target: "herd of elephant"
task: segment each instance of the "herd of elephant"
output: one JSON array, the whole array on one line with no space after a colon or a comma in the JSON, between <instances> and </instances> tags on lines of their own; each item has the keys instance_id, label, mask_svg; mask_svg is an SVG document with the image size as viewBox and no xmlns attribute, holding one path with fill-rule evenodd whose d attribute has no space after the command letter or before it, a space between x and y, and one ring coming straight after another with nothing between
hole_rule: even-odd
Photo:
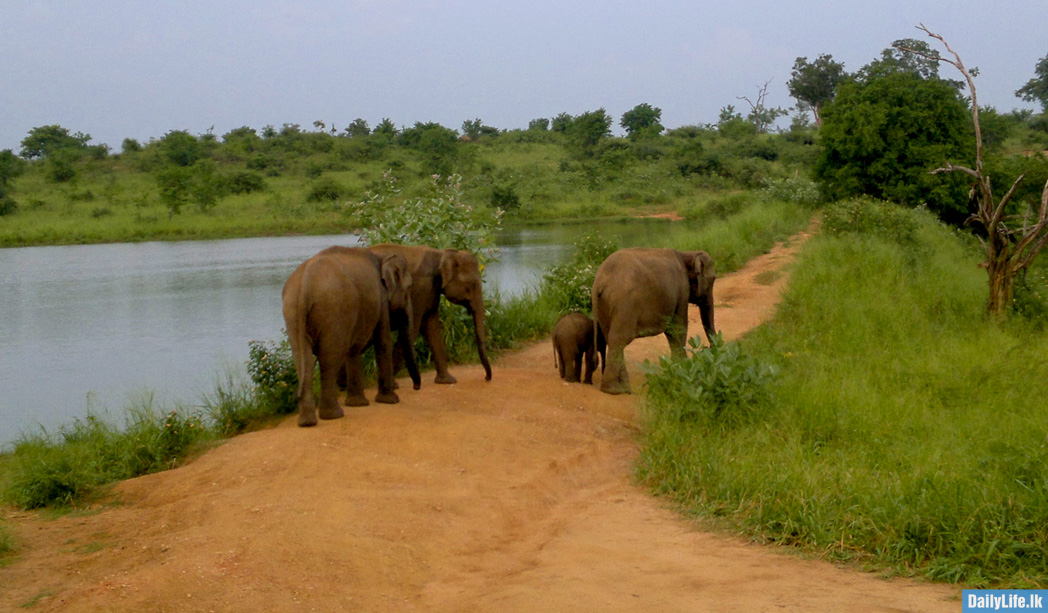
<instances>
[{"instance_id":1,"label":"herd of elephant","mask_svg":"<svg viewBox=\"0 0 1048 613\"><path fill-rule=\"evenodd\" d=\"M493 377L485 346L485 313L479 262L469 251L381 243L367 248L332 246L309 258L293 272L283 287L283 314L298 380L297 396L299 426L314 426L318 420L342 417L344 413L338 399L340 377L344 375L347 406L363 406L369 403L363 392L364 377L362 355L367 347L374 346L378 381L376 402L397 403L395 372L406 366L416 391L422 385L413 346L420 331L430 348L438 384L456 383L449 371L439 312L441 294L453 304L464 306L472 317L479 356L489 382ZM715 276L712 258L704 251L683 252L671 249L628 248L613 252L598 268L592 290L593 318L577 312L562 316L552 331L556 365L565 381L578 382L585 362L584 383L591 383L599 354L602 366L601 391L613 394L631 392L624 359L624 348L637 337L666 334L673 355L683 356L688 324L688 304L698 305L706 337L714 335L713 287ZM313 399L315 364L320 364L320 399ZM397 332L398 340L394 347L392 332Z\"/></svg>"}]
</instances>

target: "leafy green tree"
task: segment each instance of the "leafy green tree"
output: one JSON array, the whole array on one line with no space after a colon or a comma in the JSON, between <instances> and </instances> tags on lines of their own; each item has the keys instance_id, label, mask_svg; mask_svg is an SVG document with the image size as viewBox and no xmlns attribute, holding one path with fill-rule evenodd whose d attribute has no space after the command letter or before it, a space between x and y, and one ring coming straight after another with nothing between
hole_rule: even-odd
<instances>
[{"instance_id":1,"label":"leafy green tree","mask_svg":"<svg viewBox=\"0 0 1048 613\"><path fill-rule=\"evenodd\" d=\"M851 80L841 85L834 100L824 108L820 136L822 147L813 172L828 197L835 199L862 194L913 206L925 204L951 222L962 222L969 212L965 186L960 178L930 174L933 170L946 159L969 159L972 153L969 145L972 129L967 117L967 104L954 86L940 79L924 79L911 72L893 72L864 81Z\"/></svg>"},{"instance_id":2,"label":"leafy green tree","mask_svg":"<svg viewBox=\"0 0 1048 613\"><path fill-rule=\"evenodd\" d=\"M821 126L821 109L833 99L837 89L847 76L844 70L844 64L832 60L832 55L826 54L820 54L814 62L809 63L806 57L800 57L796 58L790 79L787 83L789 94L798 101L798 106L806 109L811 112L817 126Z\"/></svg>"},{"instance_id":3,"label":"leafy green tree","mask_svg":"<svg viewBox=\"0 0 1048 613\"><path fill-rule=\"evenodd\" d=\"M23 174L27 165L25 161L17 156L10 149L6 149L0 152L0 187L6 186L12 180Z\"/></svg>"},{"instance_id":4,"label":"leafy green tree","mask_svg":"<svg viewBox=\"0 0 1048 613\"><path fill-rule=\"evenodd\" d=\"M46 176L49 181L56 183L63 183L71 181L76 177L77 173L74 164L80 159L81 154L74 149L66 148L56 150L49 153L45 159L46 169Z\"/></svg>"},{"instance_id":5,"label":"leafy green tree","mask_svg":"<svg viewBox=\"0 0 1048 613\"><path fill-rule=\"evenodd\" d=\"M182 167L188 167L194 164L201 156L202 147L198 139L184 130L169 131L159 142L160 151L167 162Z\"/></svg>"},{"instance_id":6,"label":"leafy green tree","mask_svg":"<svg viewBox=\"0 0 1048 613\"><path fill-rule=\"evenodd\" d=\"M611 134L612 119L607 113L603 107L595 111L586 112L573 118L569 134L571 141L577 152L586 157L592 157L603 140Z\"/></svg>"},{"instance_id":7,"label":"leafy green tree","mask_svg":"<svg viewBox=\"0 0 1048 613\"><path fill-rule=\"evenodd\" d=\"M345 134L351 138L362 138L370 135L371 131L367 121L361 118L356 118L345 130Z\"/></svg>"},{"instance_id":8,"label":"leafy green tree","mask_svg":"<svg viewBox=\"0 0 1048 613\"><path fill-rule=\"evenodd\" d=\"M574 117L565 112L566 113L561 113L552 119L551 126L552 131L566 134L569 132L574 121Z\"/></svg>"},{"instance_id":9,"label":"leafy green tree","mask_svg":"<svg viewBox=\"0 0 1048 613\"><path fill-rule=\"evenodd\" d=\"M622 115L620 124L626 131L629 138L633 140L661 135L664 128L661 123L661 108L653 107L647 103L641 103Z\"/></svg>"},{"instance_id":10,"label":"leafy green tree","mask_svg":"<svg viewBox=\"0 0 1048 613\"><path fill-rule=\"evenodd\" d=\"M122 147L121 148L123 153L134 153L138 152L142 150L142 146L139 141L133 138L125 138L122 143Z\"/></svg>"},{"instance_id":11,"label":"leafy green tree","mask_svg":"<svg viewBox=\"0 0 1048 613\"><path fill-rule=\"evenodd\" d=\"M87 142L91 140L91 136L79 132L72 134L65 128L58 125L49 125L37 127L30 130L27 137L21 141L21 156L26 159L34 159L46 157L56 151L65 149L82 150L86 148Z\"/></svg>"},{"instance_id":12,"label":"leafy green tree","mask_svg":"<svg viewBox=\"0 0 1048 613\"><path fill-rule=\"evenodd\" d=\"M528 131L536 131L545 132L550 129L550 120L547 118L538 118L530 121L528 127Z\"/></svg>"},{"instance_id":13,"label":"leafy green tree","mask_svg":"<svg viewBox=\"0 0 1048 613\"><path fill-rule=\"evenodd\" d=\"M1030 80L1022 87L1015 92L1015 95L1023 100L1030 102L1039 102L1042 106L1042 110L1048 114L1048 54L1038 61L1035 67L1035 77Z\"/></svg>"},{"instance_id":14,"label":"leafy green tree","mask_svg":"<svg viewBox=\"0 0 1048 613\"><path fill-rule=\"evenodd\" d=\"M925 42L920 40L907 38L894 41L890 47L883 50L880 57L862 68L856 75L856 80L867 81L891 74L900 73L907 73L915 75L921 79L941 80L959 90L964 86L963 81L943 79L939 76L939 60L941 56ZM973 69L973 74L977 74L977 69Z\"/></svg>"},{"instance_id":15,"label":"leafy green tree","mask_svg":"<svg viewBox=\"0 0 1048 613\"><path fill-rule=\"evenodd\" d=\"M417 122L413 127L403 130L399 137L402 144L418 152L421 158L424 171L430 174L445 175L451 174L459 160L460 151L457 133L434 122L423 123Z\"/></svg>"}]
</instances>

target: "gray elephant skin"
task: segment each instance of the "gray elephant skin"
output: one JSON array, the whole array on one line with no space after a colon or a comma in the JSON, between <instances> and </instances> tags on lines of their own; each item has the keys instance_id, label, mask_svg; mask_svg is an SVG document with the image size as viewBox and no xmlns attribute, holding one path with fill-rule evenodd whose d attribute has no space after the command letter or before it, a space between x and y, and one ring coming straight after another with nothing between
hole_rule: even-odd
<instances>
[{"instance_id":1,"label":"gray elephant skin","mask_svg":"<svg viewBox=\"0 0 1048 613\"><path fill-rule=\"evenodd\" d=\"M665 333L672 355L683 357L688 325L688 304L699 306L703 328L708 339L715 335L713 289L716 277L712 259L706 251L680 251L669 249L630 248L614 252L598 267L591 295L595 322L597 350L603 363L600 390L612 394L630 393L631 389L624 359L624 348L636 338Z\"/></svg>"},{"instance_id":2,"label":"gray elephant skin","mask_svg":"<svg viewBox=\"0 0 1048 613\"><path fill-rule=\"evenodd\" d=\"M440 249L424 246L411 246L385 243L368 247L370 251L381 256L397 254L405 258L413 281L411 289L411 300L414 311L414 317L411 328L413 334L422 334L430 348L436 373L435 383L452 384L457 381L448 371L448 360L439 313L440 296L444 295L451 303L465 307L473 320L475 337L480 360L485 370L487 382L491 380L492 373L485 346L485 311L479 263L475 255L467 251L451 249ZM398 349L396 363L400 362Z\"/></svg>"},{"instance_id":3,"label":"gray elephant skin","mask_svg":"<svg viewBox=\"0 0 1048 613\"><path fill-rule=\"evenodd\" d=\"M369 345L374 346L378 373L377 402L398 403L392 365L392 345L391 318L407 323L411 318L410 288L412 283L406 260L395 256L381 257L362 248L336 246L325 249L303 263L291 274L282 291L283 314L298 378L297 400L299 411L298 426L314 426L317 422L317 412L322 420L342 417L344 412L338 401L338 375L344 371L346 378L346 405L363 407L369 403L363 393L363 373L361 355ZM416 390L421 384L412 346L413 337L405 324L399 333L402 347L406 347L406 359ZM321 391L318 407L313 396L314 358L319 362Z\"/></svg>"},{"instance_id":4,"label":"gray elephant skin","mask_svg":"<svg viewBox=\"0 0 1048 613\"><path fill-rule=\"evenodd\" d=\"M579 382L583 372L583 363L585 367L583 383L592 385L592 377L597 365L594 328L594 321L585 314L576 312L564 315L557 320L551 332L551 336L554 352L554 364L559 370L560 377L568 382Z\"/></svg>"}]
</instances>

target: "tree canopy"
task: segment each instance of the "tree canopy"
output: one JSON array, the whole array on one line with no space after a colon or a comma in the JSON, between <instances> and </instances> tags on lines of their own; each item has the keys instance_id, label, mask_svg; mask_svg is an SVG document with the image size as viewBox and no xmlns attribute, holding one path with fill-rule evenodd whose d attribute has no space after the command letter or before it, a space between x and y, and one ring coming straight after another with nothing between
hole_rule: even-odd
<instances>
[{"instance_id":1,"label":"tree canopy","mask_svg":"<svg viewBox=\"0 0 1048 613\"><path fill-rule=\"evenodd\" d=\"M1035 77L1031 79L1022 87L1015 92L1016 96L1028 102L1039 102L1042 106L1044 112L1048 113L1048 55L1046 55L1038 61L1035 67Z\"/></svg>"},{"instance_id":2,"label":"tree canopy","mask_svg":"<svg viewBox=\"0 0 1048 613\"><path fill-rule=\"evenodd\" d=\"M33 159L46 157L59 150L66 149L85 149L92 136L78 132L73 135L65 128L59 125L45 125L47 126L36 127L30 130L27 137L21 141L21 156L26 159Z\"/></svg>"},{"instance_id":3,"label":"tree canopy","mask_svg":"<svg viewBox=\"0 0 1048 613\"><path fill-rule=\"evenodd\" d=\"M647 103L641 103L622 115L620 124L626 131L629 138L634 139L652 136L658 136L665 128L660 124L662 110Z\"/></svg>"},{"instance_id":4,"label":"tree canopy","mask_svg":"<svg viewBox=\"0 0 1048 613\"><path fill-rule=\"evenodd\" d=\"M832 100L838 87L847 77L843 64L833 60L832 55L822 54L813 62L809 63L806 57L798 57L795 62L790 79L787 83L788 90L791 96L797 100L799 104L811 111L817 126L821 126L821 111L825 104Z\"/></svg>"},{"instance_id":5,"label":"tree canopy","mask_svg":"<svg viewBox=\"0 0 1048 613\"><path fill-rule=\"evenodd\" d=\"M839 87L836 98L825 107L820 137L822 148L813 171L827 196L838 198L864 194L913 206L925 204L945 219L959 224L970 212L964 181L958 176L933 175L929 173L947 159L970 159L973 153L970 146L972 130L966 102L952 85L940 79L925 79L912 72L904 71L875 76L866 81L850 80Z\"/></svg>"}]
</instances>

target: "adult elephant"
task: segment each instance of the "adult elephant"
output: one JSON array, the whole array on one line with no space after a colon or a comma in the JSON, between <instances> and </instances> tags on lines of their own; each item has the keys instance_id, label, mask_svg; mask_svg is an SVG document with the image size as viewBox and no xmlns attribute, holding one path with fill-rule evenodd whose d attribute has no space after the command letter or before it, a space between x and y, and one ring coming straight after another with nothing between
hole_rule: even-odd
<instances>
[{"instance_id":1,"label":"adult elephant","mask_svg":"<svg viewBox=\"0 0 1048 613\"><path fill-rule=\"evenodd\" d=\"M318 418L331 419L342 417L344 412L338 401L338 374L344 370L347 381L346 405L363 406L369 403L363 395L361 353L370 345L374 345L378 374L377 402L398 403L392 365L391 312L406 323L411 313L410 294L411 281L406 259L392 255L381 257L362 248L336 247L325 249L302 264L291 274L282 291L283 314L298 378L297 400L299 411L298 426L314 426ZM412 349L412 337L406 324L400 332L402 345L408 348L405 357L417 390L421 382ZM314 356L319 363L321 384L319 407L315 405L313 394Z\"/></svg>"},{"instance_id":2,"label":"adult elephant","mask_svg":"<svg viewBox=\"0 0 1048 613\"><path fill-rule=\"evenodd\" d=\"M714 321L713 290L715 275L712 258L704 251L683 252L672 249L629 248L614 252L598 268L591 294L595 324L596 345L602 361L601 391L612 394L630 393L629 377L625 367L624 348L636 338L665 333L673 356L685 356L684 346L687 336L689 302L699 307L703 327L708 338L715 334Z\"/></svg>"},{"instance_id":3,"label":"adult elephant","mask_svg":"<svg viewBox=\"0 0 1048 613\"><path fill-rule=\"evenodd\" d=\"M411 300L414 311L412 330L414 334L421 333L430 347L436 373L435 382L439 384L452 384L457 381L448 371L448 360L439 313L440 296L444 295L453 304L464 306L472 317L478 353L486 374L486 380L491 381L491 367L486 353L484 324L485 314L479 263L475 255L467 251L451 249L440 249L424 246L413 246L384 243L368 247L370 251L380 256L401 255L406 259L413 282L411 289Z\"/></svg>"}]
</instances>

